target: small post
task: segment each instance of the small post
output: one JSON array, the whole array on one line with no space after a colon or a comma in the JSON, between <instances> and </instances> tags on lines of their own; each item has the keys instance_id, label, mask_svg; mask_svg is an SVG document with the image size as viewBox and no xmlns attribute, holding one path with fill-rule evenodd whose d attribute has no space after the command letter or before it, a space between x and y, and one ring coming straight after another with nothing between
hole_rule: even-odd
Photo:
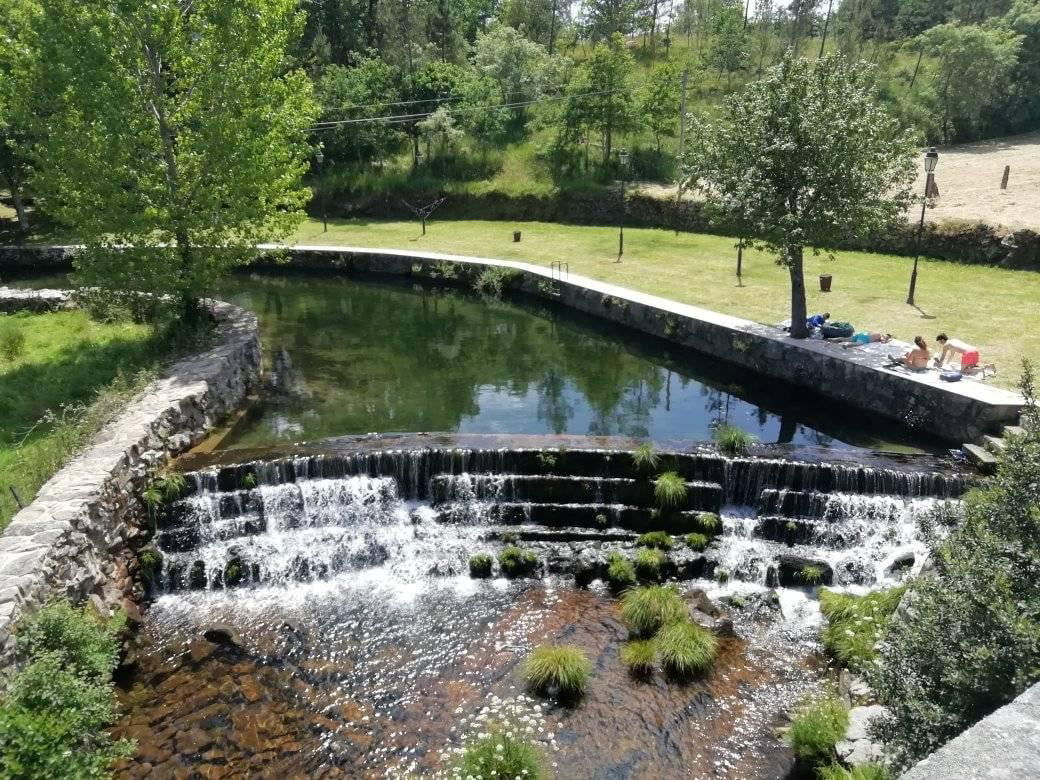
<instances>
[{"instance_id":1,"label":"small post","mask_svg":"<svg viewBox=\"0 0 1040 780\"><path fill-rule=\"evenodd\" d=\"M521 231L517 230L513 232L513 243L520 243L522 235Z\"/></svg>"},{"instance_id":2,"label":"small post","mask_svg":"<svg viewBox=\"0 0 1040 780\"><path fill-rule=\"evenodd\" d=\"M737 264L736 273L738 281L738 286L742 286L742 261L744 245L744 241L743 237L740 237L737 248Z\"/></svg>"},{"instance_id":3,"label":"small post","mask_svg":"<svg viewBox=\"0 0 1040 780\"><path fill-rule=\"evenodd\" d=\"M1006 165L1004 169L1000 186L1000 190L1006 190L1008 185L1010 173L1010 165Z\"/></svg>"}]
</instances>

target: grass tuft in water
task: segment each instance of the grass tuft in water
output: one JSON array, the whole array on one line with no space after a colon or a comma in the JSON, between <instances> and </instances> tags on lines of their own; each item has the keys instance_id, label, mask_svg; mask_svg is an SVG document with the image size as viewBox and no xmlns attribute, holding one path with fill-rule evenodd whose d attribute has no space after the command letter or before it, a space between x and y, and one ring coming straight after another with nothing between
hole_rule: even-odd
<instances>
[{"instance_id":1,"label":"grass tuft in water","mask_svg":"<svg viewBox=\"0 0 1040 780\"><path fill-rule=\"evenodd\" d=\"M662 575L662 569L668 561L667 555L660 550L656 549L643 548L638 551L634 557L633 562L636 575L641 581L656 582L660 580Z\"/></svg>"},{"instance_id":2,"label":"grass tuft in water","mask_svg":"<svg viewBox=\"0 0 1040 780\"><path fill-rule=\"evenodd\" d=\"M861 764L848 769L839 764L835 763L829 766L818 768L816 776L818 780L890 780L891 776L886 767L876 764Z\"/></svg>"},{"instance_id":3,"label":"grass tuft in water","mask_svg":"<svg viewBox=\"0 0 1040 780\"><path fill-rule=\"evenodd\" d=\"M473 578L487 578L491 576L492 572L493 559L491 555L484 553L480 553L470 556L468 563L470 576Z\"/></svg>"},{"instance_id":4,"label":"grass tuft in water","mask_svg":"<svg viewBox=\"0 0 1040 780\"><path fill-rule=\"evenodd\" d=\"M671 586L643 586L630 589L623 594L621 601L621 616L629 630L635 637L651 637L663 626L686 620L688 614L686 605L677 589Z\"/></svg>"},{"instance_id":5,"label":"grass tuft in water","mask_svg":"<svg viewBox=\"0 0 1040 780\"><path fill-rule=\"evenodd\" d=\"M662 550L670 550L673 545L672 540L670 535L663 531L654 531L645 533L638 537L636 544L642 547L654 548Z\"/></svg>"},{"instance_id":6,"label":"grass tuft in water","mask_svg":"<svg viewBox=\"0 0 1040 780\"><path fill-rule=\"evenodd\" d=\"M721 528L721 519L718 514L711 512L700 512L697 518L697 526L703 532L710 535L715 535Z\"/></svg>"},{"instance_id":7,"label":"grass tuft in water","mask_svg":"<svg viewBox=\"0 0 1040 780\"><path fill-rule=\"evenodd\" d=\"M679 505L684 501L687 495L688 488L686 483L678 473L671 471L660 474L654 482L654 495L659 505L663 507L670 507Z\"/></svg>"},{"instance_id":8,"label":"grass tuft in water","mask_svg":"<svg viewBox=\"0 0 1040 780\"><path fill-rule=\"evenodd\" d=\"M635 569L632 563L617 552L611 552L607 560L607 580L609 585L614 592L620 592L635 585L637 581Z\"/></svg>"},{"instance_id":9,"label":"grass tuft in water","mask_svg":"<svg viewBox=\"0 0 1040 780\"><path fill-rule=\"evenodd\" d=\"M468 778L510 778L521 777L527 780L542 780L548 777L544 768L544 760L541 752L533 743L514 736L497 726L488 735L469 744L456 764L453 777Z\"/></svg>"},{"instance_id":10,"label":"grass tuft in water","mask_svg":"<svg viewBox=\"0 0 1040 780\"><path fill-rule=\"evenodd\" d=\"M531 690L542 695L556 695L562 699L571 699L579 697L585 692L592 669L592 664L581 649L572 645L542 645L533 650L524 663L523 673L526 681Z\"/></svg>"},{"instance_id":11,"label":"grass tuft in water","mask_svg":"<svg viewBox=\"0 0 1040 780\"><path fill-rule=\"evenodd\" d=\"M627 641L622 647L620 653L621 660L633 675L642 677L651 676L656 660L656 647L653 640L637 640Z\"/></svg>"},{"instance_id":12,"label":"grass tuft in water","mask_svg":"<svg viewBox=\"0 0 1040 780\"><path fill-rule=\"evenodd\" d=\"M757 441L756 437L740 428L729 424L724 424L715 429L713 437L720 451L729 455L738 455L746 453L749 447Z\"/></svg>"},{"instance_id":13,"label":"grass tuft in water","mask_svg":"<svg viewBox=\"0 0 1040 780\"><path fill-rule=\"evenodd\" d=\"M534 552L514 546L508 546L499 553L498 560L503 575L512 578L526 576L534 573L538 565L538 558Z\"/></svg>"},{"instance_id":14,"label":"grass tuft in water","mask_svg":"<svg viewBox=\"0 0 1040 780\"><path fill-rule=\"evenodd\" d=\"M830 763L835 755L835 746L844 736L848 726L848 711L844 703L834 695L808 701L799 708L786 735L786 740L798 758L814 766L818 766Z\"/></svg>"},{"instance_id":15,"label":"grass tuft in water","mask_svg":"<svg viewBox=\"0 0 1040 780\"><path fill-rule=\"evenodd\" d=\"M657 633L656 644L663 666L668 674L678 679L687 679L708 669L713 665L718 647L717 639L709 631L687 620L666 625Z\"/></svg>"},{"instance_id":16,"label":"grass tuft in water","mask_svg":"<svg viewBox=\"0 0 1040 780\"><path fill-rule=\"evenodd\" d=\"M660 462L660 457L654 448L652 444L644 443L631 452L633 464L638 470L651 471L655 470L658 466Z\"/></svg>"},{"instance_id":17,"label":"grass tuft in water","mask_svg":"<svg viewBox=\"0 0 1040 780\"><path fill-rule=\"evenodd\" d=\"M684 536L684 541L689 548L697 552L702 552L707 546L710 540L708 536L702 533L691 533Z\"/></svg>"},{"instance_id":18,"label":"grass tuft in water","mask_svg":"<svg viewBox=\"0 0 1040 780\"><path fill-rule=\"evenodd\" d=\"M821 567L813 565L805 565L798 573L798 579L802 584L812 586L818 585L823 582L824 575L824 571Z\"/></svg>"},{"instance_id":19,"label":"grass tuft in water","mask_svg":"<svg viewBox=\"0 0 1040 780\"><path fill-rule=\"evenodd\" d=\"M828 623L822 631L822 639L825 649L842 664L853 669L862 669L876 658L876 645L884 636L891 618L906 589L901 586L860 596L835 592L824 589L819 591L820 608Z\"/></svg>"}]
</instances>

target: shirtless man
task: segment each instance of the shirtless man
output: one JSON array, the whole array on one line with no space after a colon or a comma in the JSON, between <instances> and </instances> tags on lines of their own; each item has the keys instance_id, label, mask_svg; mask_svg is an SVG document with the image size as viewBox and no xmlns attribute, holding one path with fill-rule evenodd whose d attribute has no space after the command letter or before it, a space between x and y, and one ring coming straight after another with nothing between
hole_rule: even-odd
<instances>
[{"instance_id":1,"label":"shirtless man","mask_svg":"<svg viewBox=\"0 0 1040 780\"><path fill-rule=\"evenodd\" d=\"M936 339L942 349L941 355L936 358L936 365L942 369L948 358L952 359L956 356L960 355L960 369L962 373L973 373L980 370L980 354L978 348L960 340L949 338L946 333L940 333Z\"/></svg>"},{"instance_id":2,"label":"shirtless man","mask_svg":"<svg viewBox=\"0 0 1040 780\"><path fill-rule=\"evenodd\" d=\"M922 370L928 368L928 362L931 356L925 341L922 336L916 336L914 342L916 349L908 351L903 357L896 362L914 369Z\"/></svg>"}]
</instances>

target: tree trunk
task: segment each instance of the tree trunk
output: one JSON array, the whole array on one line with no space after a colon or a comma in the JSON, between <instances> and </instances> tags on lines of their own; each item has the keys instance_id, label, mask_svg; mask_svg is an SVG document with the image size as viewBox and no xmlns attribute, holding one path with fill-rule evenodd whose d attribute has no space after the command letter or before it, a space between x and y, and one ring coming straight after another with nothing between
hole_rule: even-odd
<instances>
[{"instance_id":1,"label":"tree trunk","mask_svg":"<svg viewBox=\"0 0 1040 780\"><path fill-rule=\"evenodd\" d=\"M790 335L795 338L804 338L808 337L806 303L806 297L803 260L803 246L793 246L785 249L785 263L788 267L791 281L791 318Z\"/></svg>"},{"instance_id":2,"label":"tree trunk","mask_svg":"<svg viewBox=\"0 0 1040 780\"><path fill-rule=\"evenodd\" d=\"M8 171L4 176L7 181L13 204L15 209L20 230L26 234L29 230L29 223L23 197L22 196L20 183L15 176Z\"/></svg>"}]
</instances>

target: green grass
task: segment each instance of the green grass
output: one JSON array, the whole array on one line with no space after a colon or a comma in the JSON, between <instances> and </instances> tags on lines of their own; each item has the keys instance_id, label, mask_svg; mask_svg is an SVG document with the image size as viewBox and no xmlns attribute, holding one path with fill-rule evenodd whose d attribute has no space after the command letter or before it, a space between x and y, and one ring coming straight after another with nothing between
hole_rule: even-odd
<instances>
[{"instance_id":1,"label":"green grass","mask_svg":"<svg viewBox=\"0 0 1040 780\"><path fill-rule=\"evenodd\" d=\"M809 764L818 766L829 763L834 756L834 746L844 737L848 724L848 710L841 700L831 695L804 703L796 714L787 733L786 738L796 756Z\"/></svg>"},{"instance_id":2,"label":"green grass","mask_svg":"<svg viewBox=\"0 0 1040 780\"><path fill-rule=\"evenodd\" d=\"M469 558L468 565L470 576L474 578L487 578L491 576L492 570L493 560L491 555L483 553L473 555Z\"/></svg>"},{"instance_id":3,"label":"green grass","mask_svg":"<svg viewBox=\"0 0 1040 780\"><path fill-rule=\"evenodd\" d=\"M829 766L817 768L817 780L890 780L891 776L886 767L876 764L861 764L848 769L836 763Z\"/></svg>"},{"instance_id":4,"label":"green grass","mask_svg":"<svg viewBox=\"0 0 1040 780\"><path fill-rule=\"evenodd\" d=\"M539 749L532 743L517 736L501 727L494 727L486 736L468 744L455 765L455 772L451 777L509 778L522 777L526 780L541 780L549 776L544 767L544 758Z\"/></svg>"},{"instance_id":5,"label":"green grass","mask_svg":"<svg viewBox=\"0 0 1040 780\"><path fill-rule=\"evenodd\" d=\"M513 546L508 546L500 552L498 558L501 571L504 576L512 578L530 575L537 569L538 559L534 552Z\"/></svg>"},{"instance_id":6,"label":"green grass","mask_svg":"<svg viewBox=\"0 0 1040 780\"><path fill-rule=\"evenodd\" d=\"M655 641L656 647L664 668L668 674L679 679L687 679L696 674L702 673L713 665L718 648L718 641L709 631L694 623L687 621L681 621L662 627L658 633Z\"/></svg>"},{"instance_id":7,"label":"green grass","mask_svg":"<svg viewBox=\"0 0 1040 780\"><path fill-rule=\"evenodd\" d=\"M82 310L1 317L5 328L17 327L25 336L25 344L13 361L0 357L0 528L4 527L18 509L8 487L12 485L26 504L32 501L41 485L84 445L97 430L123 410L128 400L141 389L149 377L137 375L140 370L154 368L160 358L170 353L150 327L135 324L94 322Z\"/></svg>"},{"instance_id":8,"label":"green grass","mask_svg":"<svg viewBox=\"0 0 1040 780\"><path fill-rule=\"evenodd\" d=\"M853 669L861 669L876 658L876 644L883 638L891 617L905 591L905 587L897 587L885 590L881 590L862 596L840 593L824 589L819 592L820 607L827 623L822 632L822 639L825 649L842 664Z\"/></svg>"},{"instance_id":9,"label":"green grass","mask_svg":"<svg viewBox=\"0 0 1040 780\"><path fill-rule=\"evenodd\" d=\"M425 238L420 236L417 222L334 220L323 235L320 221L306 221L292 239L297 242L439 251L530 262L541 266L562 258L570 262L570 272L762 323L774 324L789 316L789 280L786 270L776 265L774 258L758 251L745 251L742 287L736 285L734 238L653 229L626 229L625 260L617 264L617 229L531 222L433 221ZM920 267L916 309L905 303L912 259L860 252L839 252L834 261L807 253L806 268L809 310L831 312L835 317L852 322L857 329L890 332L906 342L922 334L931 345L940 330L981 347L983 362L996 362L999 372L994 383L1013 388L1023 356L1040 365L1040 274L924 259ZM820 272L834 275L833 292L821 293L813 280ZM512 243L512 229L523 229L523 241Z\"/></svg>"},{"instance_id":10,"label":"green grass","mask_svg":"<svg viewBox=\"0 0 1040 780\"><path fill-rule=\"evenodd\" d=\"M697 517L697 524L701 531L708 535L715 535L721 528L721 519L718 514L711 512L701 512Z\"/></svg>"},{"instance_id":11,"label":"green grass","mask_svg":"<svg viewBox=\"0 0 1040 780\"><path fill-rule=\"evenodd\" d=\"M586 690L592 670L592 665L585 653L580 648L570 645L544 645L534 649L525 661L523 670L525 681L532 690L542 695L556 695L564 699L580 697Z\"/></svg>"},{"instance_id":12,"label":"green grass","mask_svg":"<svg viewBox=\"0 0 1040 780\"><path fill-rule=\"evenodd\" d=\"M710 541L710 539L706 534L694 532L686 535L684 538L686 545L696 552L701 552L706 548Z\"/></svg>"},{"instance_id":13,"label":"green grass","mask_svg":"<svg viewBox=\"0 0 1040 780\"><path fill-rule=\"evenodd\" d=\"M625 642L620 651L620 657L622 662L632 674L639 676L646 676L652 673L655 664L657 652L655 642L651 640L643 640L635 639Z\"/></svg>"},{"instance_id":14,"label":"green grass","mask_svg":"<svg viewBox=\"0 0 1040 780\"><path fill-rule=\"evenodd\" d=\"M756 441L756 437L740 428L729 424L725 424L716 428L713 432L713 438L722 453L730 455L738 455L746 453L749 447Z\"/></svg>"},{"instance_id":15,"label":"green grass","mask_svg":"<svg viewBox=\"0 0 1040 780\"><path fill-rule=\"evenodd\" d=\"M663 531L655 531L645 533L639 536L636 543L639 546L644 547L655 548L661 550L670 550L673 545L672 539L670 535Z\"/></svg>"},{"instance_id":16,"label":"green grass","mask_svg":"<svg viewBox=\"0 0 1040 780\"><path fill-rule=\"evenodd\" d=\"M608 557L607 577L608 583L614 592L620 592L635 585L637 581L635 568L632 563L617 552L612 552Z\"/></svg>"},{"instance_id":17,"label":"green grass","mask_svg":"<svg viewBox=\"0 0 1040 780\"><path fill-rule=\"evenodd\" d=\"M686 499L688 488L684 479L675 472L665 472L657 477L654 483L654 492L655 498L661 507L670 507L679 505Z\"/></svg>"},{"instance_id":18,"label":"green grass","mask_svg":"<svg viewBox=\"0 0 1040 780\"><path fill-rule=\"evenodd\" d=\"M651 471L657 468L660 461L660 457L654 448L652 444L644 443L632 451L631 455L634 466L639 470Z\"/></svg>"},{"instance_id":19,"label":"green grass","mask_svg":"<svg viewBox=\"0 0 1040 780\"><path fill-rule=\"evenodd\" d=\"M650 637L663 626L686 620L688 615L687 607L682 597L674 587L657 585L633 588L625 592L621 600L621 616L630 632L636 637Z\"/></svg>"},{"instance_id":20,"label":"green grass","mask_svg":"<svg viewBox=\"0 0 1040 780\"><path fill-rule=\"evenodd\" d=\"M656 582L661 579L663 566L668 562L667 554L658 549L652 549L644 548L637 551L633 559L634 569L639 580L646 582Z\"/></svg>"}]
</instances>

